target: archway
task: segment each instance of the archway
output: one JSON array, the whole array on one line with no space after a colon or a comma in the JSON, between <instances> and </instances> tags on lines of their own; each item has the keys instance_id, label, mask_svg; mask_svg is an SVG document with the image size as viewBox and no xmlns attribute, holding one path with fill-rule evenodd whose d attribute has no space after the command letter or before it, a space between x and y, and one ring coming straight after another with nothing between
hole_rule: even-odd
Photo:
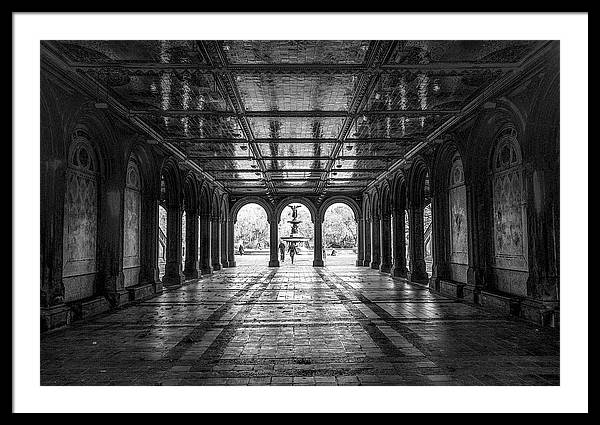
<instances>
[{"instance_id":1,"label":"archway","mask_svg":"<svg viewBox=\"0 0 600 425\"><path fill-rule=\"evenodd\" d=\"M345 203L341 202L336 202L328 206L325 211L322 225L323 245L325 252L324 258L326 265L330 266L335 265L355 265L356 263L358 248L358 228L355 213L352 208Z\"/></svg>"},{"instance_id":2,"label":"archway","mask_svg":"<svg viewBox=\"0 0 600 425\"><path fill-rule=\"evenodd\" d=\"M163 175L161 175L160 186L160 196L158 210L159 225L158 238L158 258L159 278L162 282L165 272L167 244L167 222L166 199L166 183Z\"/></svg>"},{"instance_id":3,"label":"archway","mask_svg":"<svg viewBox=\"0 0 600 425\"><path fill-rule=\"evenodd\" d=\"M270 232L267 212L264 207L256 203L251 202L244 205L238 209L234 220L234 253L236 260L236 265L245 265L258 264L262 265L269 262L270 244Z\"/></svg>"},{"instance_id":4,"label":"archway","mask_svg":"<svg viewBox=\"0 0 600 425\"><path fill-rule=\"evenodd\" d=\"M291 202L280 205L279 211L278 230L279 239L278 244L280 265L287 264L291 264L289 253L292 246L296 248L297 257L295 257L293 264L312 265L314 258L314 212L304 202ZM293 240L299 237L304 238L304 240ZM296 221L296 227L292 222ZM283 249L283 256L281 252Z\"/></svg>"}]
</instances>

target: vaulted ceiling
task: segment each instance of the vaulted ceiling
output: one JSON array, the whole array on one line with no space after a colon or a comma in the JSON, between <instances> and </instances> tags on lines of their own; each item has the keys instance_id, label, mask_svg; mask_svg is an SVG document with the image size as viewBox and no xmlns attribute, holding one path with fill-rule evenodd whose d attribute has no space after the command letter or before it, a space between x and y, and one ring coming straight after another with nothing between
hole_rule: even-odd
<instances>
[{"instance_id":1,"label":"vaulted ceiling","mask_svg":"<svg viewBox=\"0 0 600 425\"><path fill-rule=\"evenodd\" d=\"M75 73L95 84L99 101L108 97L130 121L160 143L181 152L182 156L232 194L307 195L361 192L372 181L425 143L438 136L475 102L484 100L484 94L508 74L518 71L524 61L544 45L538 41L288 41L271 40L267 41L74 41L42 42L43 46Z\"/></svg>"}]
</instances>

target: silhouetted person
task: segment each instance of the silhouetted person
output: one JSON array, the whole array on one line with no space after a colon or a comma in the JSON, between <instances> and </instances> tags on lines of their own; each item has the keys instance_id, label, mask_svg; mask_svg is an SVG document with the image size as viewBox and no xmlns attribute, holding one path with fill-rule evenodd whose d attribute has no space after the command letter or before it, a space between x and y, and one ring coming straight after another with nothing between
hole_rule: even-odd
<instances>
[{"instance_id":1,"label":"silhouetted person","mask_svg":"<svg viewBox=\"0 0 600 425\"><path fill-rule=\"evenodd\" d=\"M297 253L297 249L295 244L294 243L290 244L288 251L290 251L289 252L292 264L294 263L294 257Z\"/></svg>"},{"instance_id":2,"label":"silhouetted person","mask_svg":"<svg viewBox=\"0 0 600 425\"><path fill-rule=\"evenodd\" d=\"M280 257L281 261L284 261L285 255L285 244L282 242L280 242L279 245Z\"/></svg>"},{"instance_id":3,"label":"silhouetted person","mask_svg":"<svg viewBox=\"0 0 600 425\"><path fill-rule=\"evenodd\" d=\"M244 249L242 244L240 244L238 249L239 253L239 255L244 255Z\"/></svg>"}]
</instances>

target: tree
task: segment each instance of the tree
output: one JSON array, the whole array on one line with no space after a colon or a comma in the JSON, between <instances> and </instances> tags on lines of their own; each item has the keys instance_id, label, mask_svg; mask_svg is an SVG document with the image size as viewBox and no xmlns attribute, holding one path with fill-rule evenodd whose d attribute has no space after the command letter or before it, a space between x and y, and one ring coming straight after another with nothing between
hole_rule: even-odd
<instances>
[{"instance_id":1,"label":"tree","mask_svg":"<svg viewBox=\"0 0 600 425\"><path fill-rule=\"evenodd\" d=\"M357 226L353 211L346 205L341 203L337 203L330 206L326 212L323 224L323 238L325 247L351 248L356 247L357 241Z\"/></svg>"},{"instance_id":2,"label":"tree","mask_svg":"<svg viewBox=\"0 0 600 425\"><path fill-rule=\"evenodd\" d=\"M267 219L266 213L262 207L256 204L247 204L240 209L237 216L237 220L234 227L234 233L236 248L241 242L245 248L256 249L259 244L261 248L269 248L269 225Z\"/></svg>"}]
</instances>

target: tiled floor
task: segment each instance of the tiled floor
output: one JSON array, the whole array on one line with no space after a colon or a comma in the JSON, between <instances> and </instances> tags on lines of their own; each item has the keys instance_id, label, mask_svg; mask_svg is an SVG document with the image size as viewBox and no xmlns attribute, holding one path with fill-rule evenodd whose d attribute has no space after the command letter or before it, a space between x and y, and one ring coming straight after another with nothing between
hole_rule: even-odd
<instances>
[{"instance_id":1,"label":"tiled floor","mask_svg":"<svg viewBox=\"0 0 600 425\"><path fill-rule=\"evenodd\" d=\"M326 268L312 268L307 260L275 269L242 258L238 266L124 309L41 336L41 385L559 385L559 332L540 328L491 312L432 294L425 289L396 280L367 268L329 264Z\"/></svg>"}]
</instances>

